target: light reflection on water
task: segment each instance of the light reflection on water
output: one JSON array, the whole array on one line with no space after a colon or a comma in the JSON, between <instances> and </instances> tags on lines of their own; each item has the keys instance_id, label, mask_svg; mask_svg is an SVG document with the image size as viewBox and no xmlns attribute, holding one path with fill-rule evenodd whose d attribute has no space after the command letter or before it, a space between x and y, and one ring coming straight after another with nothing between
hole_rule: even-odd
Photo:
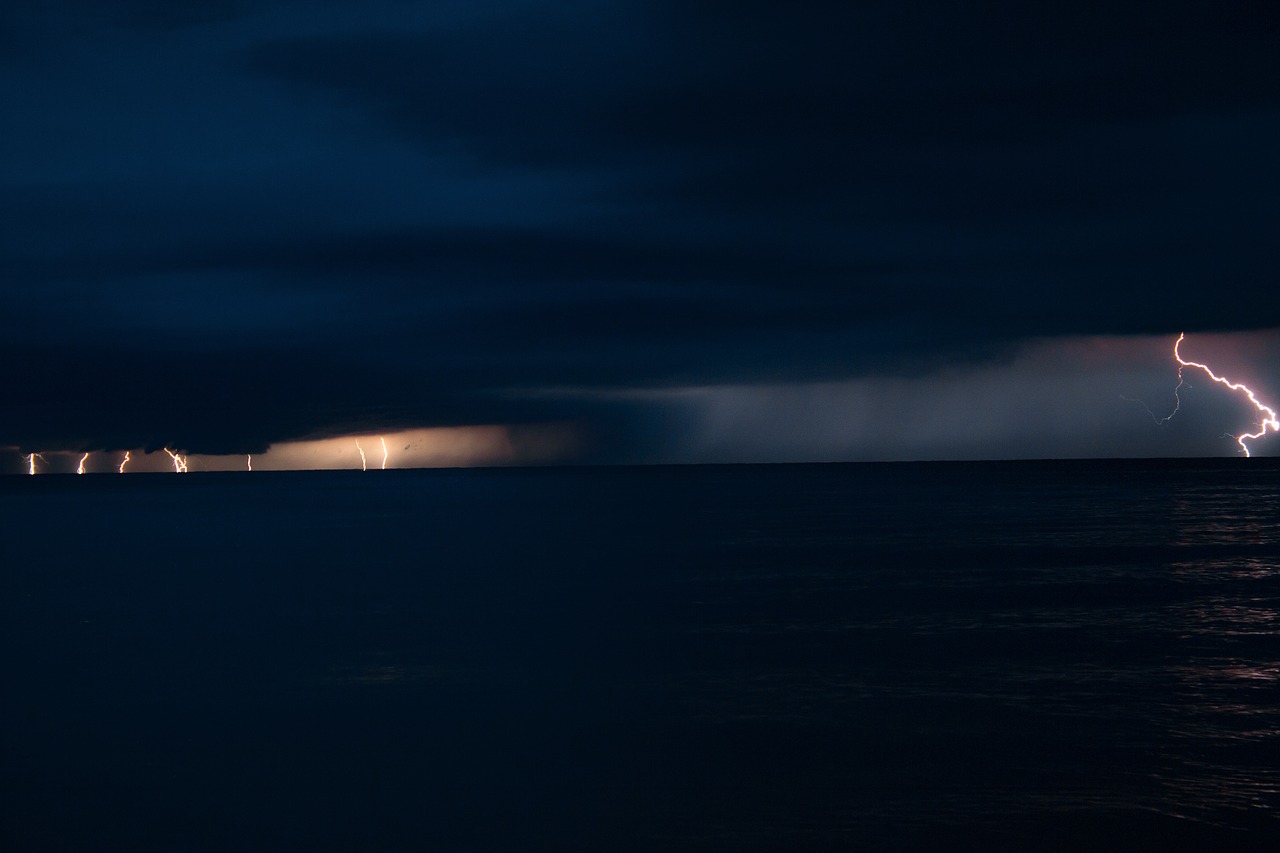
<instances>
[{"instance_id":1,"label":"light reflection on water","mask_svg":"<svg viewBox=\"0 0 1280 853\"><path fill-rule=\"evenodd\" d=\"M894 820L911 812L926 789L938 821L999 820L1011 813L1056 814L1135 810L1193 821L1207 827L1248 827L1257 815L1280 815L1280 561L1280 476L1269 468L1237 482L1214 476L1076 477L945 483L878 482L874 500L835 494L834 507L797 497L787 513L708 504L705 536L716 539L717 560L700 562L674 584L696 600L675 630L702 665L670 675L662 688L687 715L713 727L780 724L837 732L854 720L874 728L941 777L970 749L986 766L963 791L919 781L845 815L851 820ZM781 647L772 668L750 663ZM892 499L918 485L908 501Z\"/></svg>"},{"instance_id":2,"label":"light reflection on water","mask_svg":"<svg viewBox=\"0 0 1280 853\"><path fill-rule=\"evenodd\" d=\"M287 837L273 804L290 790L293 810L349 848L449 847L497 814L549 818L548 831L595 821L602 843L575 849L614 849L623 835L641 849L935 849L977 833L1060 842L1063 849L1115 848L1125 829L1141 842L1198 828L1273 835L1280 830L1280 466L1258 459L1178 463L722 467L682 469L413 472L374 478L353 474L98 479L89 485L35 477L0 486L0 503L16 535L6 538L7 637L7 795L38 832L78 831L64 849L89 849L104 833L124 849L134 828L201 809L210 825L241 812ZM502 843L476 849L521 849L525 827L513 818ZM424 818L423 802L448 804Z\"/></svg>"}]
</instances>

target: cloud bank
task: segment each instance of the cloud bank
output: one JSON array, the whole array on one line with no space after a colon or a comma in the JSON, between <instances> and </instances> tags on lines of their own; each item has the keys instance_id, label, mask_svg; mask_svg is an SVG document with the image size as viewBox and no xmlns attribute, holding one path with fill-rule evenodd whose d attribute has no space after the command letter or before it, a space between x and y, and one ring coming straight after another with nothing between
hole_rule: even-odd
<instances>
[{"instance_id":1,"label":"cloud bank","mask_svg":"<svg viewBox=\"0 0 1280 853\"><path fill-rule=\"evenodd\" d=\"M0 144L0 353L10 378L0 406L0 446L57 451L174 447L209 455L260 452L287 441L409 429L573 423L577 461L1037 454L1138 453L1146 448L1091 403L1100 375L1062 376L1036 356L1051 341L1275 330L1280 324L1274 239L1280 183L1280 64L1276 15L1265 4L1017 3L627 2L581 4L373 2L348 11L280 0L209 3L186 13L155 2L103 4L64 0L3 12L0 104L15 120ZM1006 434L1004 425L1058 408L1089 413L1057 443ZM940 394L959 412L977 392L992 423L959 432L923 425ZM1034 416L1026 434L1048 436L1062 419ZM813 412L778 429L766 411Z\"/></svg>"}]
</instances>

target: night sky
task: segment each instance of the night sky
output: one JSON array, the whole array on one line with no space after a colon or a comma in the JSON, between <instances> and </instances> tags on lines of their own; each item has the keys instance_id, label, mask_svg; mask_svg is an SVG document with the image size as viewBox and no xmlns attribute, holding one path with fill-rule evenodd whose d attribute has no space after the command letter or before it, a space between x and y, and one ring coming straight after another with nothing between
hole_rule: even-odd
<instances>
[{"instance_id":1,"label":"night sky","mask_svg":"<svg viewBox=\"0 0 1280 853\"><path fill-rule=\"evenodd\" d=\"M1272 2L771 2L712 0L535 3L518 0L316 2L46 0L0 10L0 210L0 345L8 379L0 399L0 471L23 471L19 454L174 449L204 455L260 453L288 441L445 427L501 429L504 453L470 462L669 462L1199 455L1230 455L1255 414L1206 382L1192 381L1177 419L1160 428L1138 402L1163 416L1174 406L1173 338L1187 331L1186 353L1280 397L1280 13Z\"/></svg>"}]
</instances>

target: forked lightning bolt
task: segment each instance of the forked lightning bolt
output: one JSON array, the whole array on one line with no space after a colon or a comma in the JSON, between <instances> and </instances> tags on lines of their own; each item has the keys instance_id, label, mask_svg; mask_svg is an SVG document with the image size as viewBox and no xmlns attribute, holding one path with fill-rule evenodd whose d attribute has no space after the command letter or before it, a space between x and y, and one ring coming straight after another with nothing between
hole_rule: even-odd
<instances>
[{"instance_id":1,"label":"forked lightning bolt","mask_svg":"<svg viewBox=\"0 0 1280 853\"><path fill-rule=\"evenodd\" d=\"M124 473L126 465L130 462L130 452L126 451L123 459L120 464L118 469L118 473Z\"/></svg>"},{"instance_id":2,"label":"forked lightning bolt","mask_svg":"<svg viewBox=\"0 0 1280 853\"><path fill-rule=\"evenodd\" d=\"M175 473L188 473L187 460L187 456L176 453L165 446L164 450L172 459L174 466Z\"/></svg>"},{"instance_id":3,"label":"forked lightning bolt","mask_svg":"<svg viewBox=\"0 0 1280 853\"><path fill-rule=\"evenodd\" d=\"M358 438L355 443L361 458L362 466L362 471L367 471L367 461L365 452Z\"/></svg>"},{"instance_id":4,"label":"forked lightning bolt","mask_svg":"<svg viewBox=\"0 0 1280 853\"><path fill-rule=\"evenodd\" d=\"M38 458L42 461L47 461L42 455L33 452L23 458L28 462L28 475L34 475L37 473L36 464L36 459Z\"/></svg>"},{"instance_id":5,"label":"forked lightning bolt","mask_svg":"<svg viewBox=\"0 0 1280 853\"><path fill-rule=\"evenodd\" d=\"M1241 392L1257 410L1261 416L1259 423L1260 429L1254 433L1245 433L1233 437L1246 457L1252 456L1245 439L1253 440L1261 438L1269 432L1280 432L1280 421L1275 410L1259 401L1253 390L1240 383L1233 382L1215 373L1205 364L1184 359L1180 353L1180 346L1185 338L1185 333L1181 333L1174 345L1174 356L1179 365L1178 371L1179 383L1175 391L1176 404L1174 411L1160 422L1165 423L1179 411L1181 402L1177 392L1184 385L1183 370L1188 367L1199 368L1214 381L1236 392Z\"/></svg>"}]
</instances>

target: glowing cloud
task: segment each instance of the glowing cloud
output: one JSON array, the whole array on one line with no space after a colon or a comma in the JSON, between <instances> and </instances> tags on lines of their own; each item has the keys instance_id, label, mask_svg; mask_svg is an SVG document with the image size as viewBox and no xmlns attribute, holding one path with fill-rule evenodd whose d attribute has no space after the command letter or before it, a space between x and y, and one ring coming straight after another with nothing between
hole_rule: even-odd
<instances>
[{"instance_id":1,"label":"glowing cloud","mask_svg":"<svg viewBox=\"0 0 1280 853\"><path fill-rule=\"evenodd\" d=\"M481 466L554 461L568 455L578 446L576 433L558 425L545 429L556 439L539 444L528 437L519 445L508 427L500 425L477 425L473 426L413 429L381 434L362 434L320 439L285 442L272 446L262 455L255 454L254 470L279 470L368 469L370 463L390 469ZM223 470L215 457L199 457L212 470ZM393 466L390 456L391 447L397 449ZM375 447L383 448L380 458Z\"/></svg>"},{"instance_id":2,"label":"glowing cloud","mask_svg":"<svg viewBox=\"0 0 1280 853\"><path fill-rule=\"evenodd\" d=\"M1184 385L1183 370L1188 367L1197 368L1207 374L1213 381L1226 387L1233 391L1242 393L1262 416L1259 421L1260 429L1254 433L1245 433L1233 436L1245 456L1251 456L1250 450L1245 441L1259 439L1266 435L1268 431L1280 432L1280 422L1274 409L1260 402L1257 398L1254 391L1240 383L1233 382L1215 373L1205 364L1184 359L1180 353L1180 346L1185 338L1185 333L1181 333L1174 345L1174 356L1179 365L1178 372L1179 382L1175 390L1175 410L1160 422L1165 423L1179 411L1181 402L1178 392Z\"/></svg>"},{"instance_id":3,"label":"glowing cloud","mask_svg":"<svg viewBox=\"0 0 1280 853\"><path fill-rule=\"evenodd\" d=\"M413 468L462 467L554 462L571 455L579 445L579 434L572 425L555 423L540 425L478 425L411 429L382 433L350 433L330 438L308 439L282 442L251 453L212 454L184 453L167 446L153 453L139 447L118 451L112 464L116 473L197 472L239 472L352 469L354 463L367 472L371 463L383 470ZM90 467L94 452L60 450L50 466L45 454L21 452L26 448L9 447L22 461L24 474L46 473L56 470L92 472L108 470L106 461ZM393 466L390 453L393 445L397 453ZM376 456L376 448L381 447L381 457Z\"/></svg>"}]
</instances>

